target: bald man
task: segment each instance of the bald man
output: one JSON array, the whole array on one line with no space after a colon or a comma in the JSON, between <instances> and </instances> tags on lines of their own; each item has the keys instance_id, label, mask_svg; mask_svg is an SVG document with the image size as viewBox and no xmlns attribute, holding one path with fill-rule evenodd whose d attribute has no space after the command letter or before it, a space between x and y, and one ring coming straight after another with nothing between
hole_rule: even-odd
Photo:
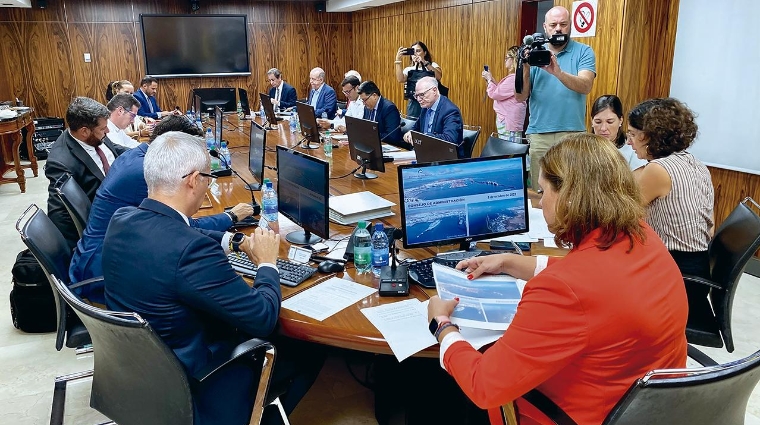
<instances>
[{"instance_id":1,"label":"bald man","mask_svg":"<svg viewBox=\"0 0 760 425\"><path fill-rule=\"evenodd\" d=\"M335 91L329 86L325 84L325 71L318 67L311 70L309 77L311 89L308 98L307 103L314 107L316 118L322 117L323 113L326 113L328 119L334 119L337 109L337 99Z\"/></svg>"},{"instance_id":2,"label":"bald man","mask_svg":"<svg viewBox=\"0 0 760 425\"><path fill-rule=\"evenodd\" d=\"M545 16L544 28L547 38L562 34L567 36L564 42L552 39L545 47L552 53L550 65L532 68L524 61L522 71L524 84L522 93L516 93L516 100L524 101L530 98L530 120L526 132L530 141L531 186L534 190L538 190L539 161L550 147L559 142L562 137L571 133L585 131L586 97L591 90L596 73L594 51L588 46L569 39L571 21L569 12L565 7L557 6L550 9Z\"/></svg>"}]
</instances>

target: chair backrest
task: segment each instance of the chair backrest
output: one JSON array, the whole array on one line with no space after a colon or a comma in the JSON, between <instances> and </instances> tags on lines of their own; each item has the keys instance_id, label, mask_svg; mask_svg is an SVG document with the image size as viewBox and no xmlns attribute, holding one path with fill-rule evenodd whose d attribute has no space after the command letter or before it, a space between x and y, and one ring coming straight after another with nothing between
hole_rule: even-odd
<instances>
[{"instance_id":1,"label":"chair backrest","mask_svg":"<svg viewBox=\"0 0 760 425\"><path fill-rule=\"evenodd\" d=\"M602 425L666 424L671 425L713 424L730 425L744 424L745 414L748 400L760 377L760 350L746 358L723 365L694 369L660 370L651 371L641 379L637 380L607 416Z\"/></svg>"},{"instance_id":2,"label":"chair backrest","mask_svg":"<svg viewBox=\"0 0 760 425\"><path fill-rule=\"evenodd\" d=\"M752 211L751 207L760 208L752 198L747 197L734 209L717 230L709 246L709 252L711 271L711 280L722 287L724 291L712 290L710 294L712 305L721 328L726 347L729 352L733 352L733 344L730 324L733 299L740 279L748 261L760 247L760 217Z\"/></svg>"},{"instance_id":3,"label":"chair backrest","mask_svg":"<svg viewBox=\"0 0 760 425\"><path fill-rule=\"evenodd\" d=\"M347 102L339 101L337 101L337 107L340 109L345 110L347 106Z\"/></svg>"},{"instance_id":4,"label":"chair backrest","mask_svg":"<svg viewBox=\"0 0 760 425\"><path fill-rule=\"evenodd\" d=\"M164 424L193 425L193 404L189 383L184 369L176 357L145 320L135 313L123 313L104 310L82 302L65 284L55 277L51 277L64 300L71 306L87 328L92 338L94 351L94 366L90 405L116 423L125 424Z\"/></svg>"},{"instance_id":5,"label":"chair backrest","mask_svg":"<svg viewBox=\"0 0 760 425\"><path fill-rule=\"evenodd\" d=\"M465 158L471 158L474 147L481 131L481 126L474 126L464 125L463 134L463 147Z\"/></svg>"},{"instance_id":6,"label":"chair backrest","mask_svg":"<svg viewBox=\"0 0 760 425\"><path fill-rule=\"evenodd\" d=\"M49 280L53 293L57 311L57 325L56 348L59 352L63 347L68 327L67 318L70 313L55 286L55 282L50 279L50 275L62 276L68 284L68 270L72 255L67 243L60 231L49 218L36 204L32 204L24 212L16 222L16 229L20 234L22 240L36 258Z\"/></svg>"},{"instance_id":7,"label":"chair backrest","mask_svg":"<svg viewBox=\"0 0 760 425\"><path fill-rule=\"evenodd\" d=\"M401 132L404 133L411 130L416 122L417 118L408 117L408 116L404 114L400 114L401 122Z\"/></svg>"},{"instance_id":8,"label":"chair backrest","mask_svg":"<svg viewBox=\"0 0 760 425\"><path fill-rule=\"evenodd\" d=\"M77 230L80 239L84 231L92 204L90 200L75 180L71 176L71 174L66 173L57 180L54 186L56 193L64 205L72 219Z\"/></svg>"},{"instance_id":9,"label":"chair backrest","mask_svg":"<svg viewBox=\"0 0 760 425\"><path fill-rule=\"evenodd\" d=\"M499 137L497 133L492 133L481 152L480 157L498 156L505 155L522 155L527 154L529 148L529 144L513 143Z\"/></svg>"}]
</instances>

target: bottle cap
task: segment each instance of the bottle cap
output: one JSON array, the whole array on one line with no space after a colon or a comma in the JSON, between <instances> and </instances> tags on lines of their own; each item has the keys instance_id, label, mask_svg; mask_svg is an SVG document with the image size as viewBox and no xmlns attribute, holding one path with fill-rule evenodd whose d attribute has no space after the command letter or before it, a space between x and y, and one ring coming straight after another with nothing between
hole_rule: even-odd
<instances>
[{"instance_id":1,"label":"bottle cap","mask_svg":"<svg viewBox=\"0 0 760 425\"><path fill-rule=\"evenodd\" d=\"M270 182L270 179L268 178L264 178L263 180L263 184L266 185L266 183Z\"/></svg>"},{"instance_id":2,"label":"bottle cap","mask_svg":"<svg viewBox=\"0 0 760 425\"><path fill-rule=\"evenodd\" d=\"M267 181L266 184L267 188L271 189L273 186L272 187L272 183L271 181Z\"/></svg>"},{"instance_id":3,"label":"bottle cap","mask_svg":"<svg viewBox=\"0 0 760 425\"><path fill-rule=\"evenodd\" d=\"M358 224L359 229L366 229L367 223L364 221L359 221Z\"/></svg>"},{"instance_id":4,"label":"bottle cap","mask_svg":"<svg viewBox=\"0 0 760 425\"><path fill-rule=\"evenodd\" d=\"M379 222L375 224L375 231L383 231L384 226L382 225L384 224Z\"/></svg>"}]
</instances>

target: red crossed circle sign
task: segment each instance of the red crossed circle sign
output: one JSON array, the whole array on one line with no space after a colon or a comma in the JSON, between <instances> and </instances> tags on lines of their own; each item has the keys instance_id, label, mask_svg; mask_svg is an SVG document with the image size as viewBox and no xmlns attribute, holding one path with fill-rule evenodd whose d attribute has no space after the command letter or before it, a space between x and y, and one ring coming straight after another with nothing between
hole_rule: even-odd
<instances>
[{"instance_id":1,"label":"red crossed circle sign","mask_svg":"<svg viewBox=\"0 0 760 425\"><path fill-rule=\"evenodd\" d=\"M577 7L573 17L573 22L574 28L577 32L582 33L586 33L592 26L594 22L595 16L595 12L591 4L587 2L583 2Z\"/></svg>"}]
</instances>

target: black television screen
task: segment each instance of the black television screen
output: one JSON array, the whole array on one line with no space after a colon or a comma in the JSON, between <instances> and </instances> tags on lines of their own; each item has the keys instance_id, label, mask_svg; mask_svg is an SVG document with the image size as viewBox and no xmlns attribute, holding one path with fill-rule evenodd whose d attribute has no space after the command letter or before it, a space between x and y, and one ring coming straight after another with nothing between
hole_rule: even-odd
<instances>
[{"instance_id":1,"label":"black television screen","mask_svg":"<svg viewBox=\"0 0 760 425\"><path fill-rule=\"evenodd\" d=\"M247 15L172 15L140 14L143 37L143 49L145 56L146 74L155 77L201 76L226 75L251 75L248 52L247 23Z\"/></svg>"}]
</instances>

